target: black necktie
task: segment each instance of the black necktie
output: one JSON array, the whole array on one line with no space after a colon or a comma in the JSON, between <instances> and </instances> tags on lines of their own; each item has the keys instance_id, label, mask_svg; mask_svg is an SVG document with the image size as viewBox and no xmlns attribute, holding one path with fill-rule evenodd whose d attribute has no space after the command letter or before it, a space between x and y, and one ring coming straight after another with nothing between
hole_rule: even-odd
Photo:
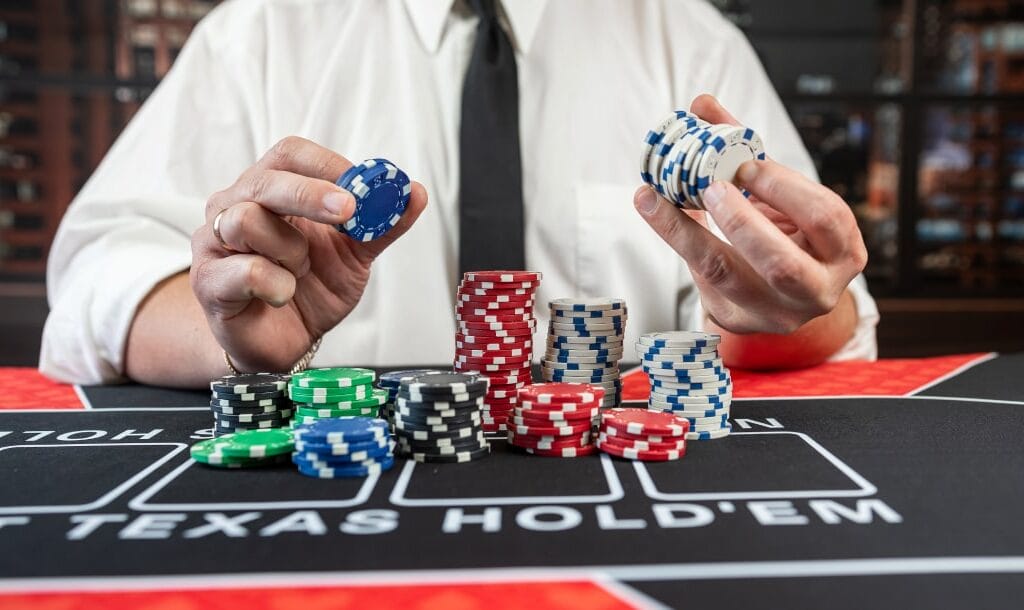
<instances>
[{"instance_id":1,"label":"black necktie","mask_svg":"<svg viewBox=\"0 0 1024 610\"><path fill-rule=\"evenodd\" d=\"M518 86L514 48L498 21L494 0L469 0L470 5L479 18L474 46L464 82L460 134L460 188L459 273L476 270L525 268L523 203L519 137Z\"/></svg>"}]
</instances>

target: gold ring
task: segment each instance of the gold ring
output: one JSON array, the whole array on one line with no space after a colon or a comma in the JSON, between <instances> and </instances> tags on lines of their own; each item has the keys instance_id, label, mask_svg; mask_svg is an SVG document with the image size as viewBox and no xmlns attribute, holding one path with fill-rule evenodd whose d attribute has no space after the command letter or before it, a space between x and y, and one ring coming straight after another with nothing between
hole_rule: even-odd
<instances>
[{"instance_id":1,"label":"gold ring","mask_svg":"<svg viewBox=\"0 0 1024 610\"><path fill-rule=\"evenodd\" d=\"M221 234L220 228L220 224L222 216L227 210L227 208L220 210L215 217L212 224L213 232L214 235L224 249L230 252L236 252L236 250L226 243Z\"/></svg>"}]
</instances>

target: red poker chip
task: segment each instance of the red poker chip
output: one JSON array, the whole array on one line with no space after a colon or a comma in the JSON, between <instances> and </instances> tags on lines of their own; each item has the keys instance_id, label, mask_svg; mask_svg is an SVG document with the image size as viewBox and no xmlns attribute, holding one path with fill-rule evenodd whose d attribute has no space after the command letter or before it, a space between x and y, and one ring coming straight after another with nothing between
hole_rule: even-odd
<instances>
[{"instance_id":1,"label":"red poker chip","mask_svg":"<svg viewBox=\"0 0 1024 610\"><path fill-rule=\"evenodd\" d=\"M506 328L498 330L489 330L473 328L464 328L461 323L457 323L457 332L460 334L469 334L479 339L513 337L525 338L530 337L534 334L534 328L529 327L523 328L514 328L512 329Z\"/></svg>"},{"instance_id":2,"label":"red poker chip","mask_svg":"<svg viewBox=\"0 0 1024 610\"><path fill-rule=\"evenodd\" d=\"M514 411L510 415L510 421L515 424L521 426L526 426L532 428L546 428L550 427L561 428L570 428L581 432L592 430L592 419L574 420L561 420L555 421L543 419L524 417Z\"/></svg>"},{"instance_id":3,"label":"red poker chip","mask_svg":"<svg viewBox=\"0 0 1024 610\"><path fill-rule=\"evenodd\" d=\"M525 306L514 304L495 302L497 303L462 303L456 307L456 313L460 315L516 315L533 314L534 311L532 306Z\"/></svg>"},{"instance_id":4,"label":"red poker chip","mask_svg":"<svg viewBox=\"0 0 1024 610\"><path fill-rule=\"evenodd\" d=\"M619 445L611 444L606 442L598 441L597 446L601 451L617 457L641 461L672 461L680 459L686 455L686 449L667 451L643 450L623 447Z\"/></svg>"},{"instance_id":5,"label":"red poker chip","mask_svg":"<svg viewBox=\"0 0 1024 610\"><path fill-rule=\"evenodd\" d=\"M665 443L672 442L684 437L648 434L633 434L608 427L603 424L599 424L599 432L604 435L611 438L621 439L628 442L633 442L638 441L650 443Z\"/></svg>"},{"instance_id":6,"label":"red poker chip","mask_svg":"<svg viewBox=\"0 0 1024 610\"><path fill-rule=\"evenodd\" d=\"M488 390L488 396L492 396L494 398L511 398L518 401L518 389L525 386L528 382L522 381L521 382L510 384L506 384L490 383ZM496 393L501 392L506 394L502 396Z\"/></svg>"},{"instance_id":7,"label":"red poker chip","mask_svg":"<svg viewBox=\"0 0 1024 610\"><path fill-rule=\"evenodd\" d=\"M456 299L458 304L460 304L464 307L485 307L490 304L495 304L500 303L505 304L505 308L514 308L516 307L529 308L533 306L535 299L533 295L482 295L458 294ZM476 303L480 303L483 305L471 305Z\"/></svg>"},{"instance_id":8,"label":"red poker chip","mask_svg":"<svg viewBox=\"0 0 1024 610\"><path fill-rule=\"evenodd\" d=\"M521 376L526 374L530 369L528 360L517 364L495 364L473 363L458 361L454 361L453 368L462 371L477 371L491 378L498 378L512 376ZM498 379L493 380L494 385L504 385L518 383L527 379L520 379L505 381Z\"/></svg>"},{"instance_id":9,"label":"red poker chip","mask_svg":"<svg viewBox=\"0 0 1024 610\"><path fill-rule=\"evenodd\" d=\"M558 437L550 438L519 435L512 431L507 431L507 439L510 444L523 448L548 449L552 449L568 447L581 447L592 443L590 436L586 434L579 437Z\"/></svg>"},{"instance_id":10,"label":"red poker chip","mask_svg":"<svg viewBox=\"0 0 1024 610\"><path fill-rule=\"evenodd\" d=\"M456 356L463 356L469 358L492 358L503 357L508 358L524 356L532 356L532 350L528 348L524 349L518 348L510 349L488 350L456 347Z\"/></svg>"},{"instance_id":11,"label":"red poker chip","mask_svg":"<svg viewBox=\"0 0 1024 610\"><path fill-rule=\"evenodd\" d=\"M534 295L536 291L537 285L527 282L528 286L522 286L523 283L501 284L474 282L474 283L460 282L457 288L457 294L461 294L479 296L496 296L500 295L511 296L525 296Z\"/></svg>"},{"instance_id":12,"label":"red poker chip","mask_svg":"<svg viewBox=\"0 0 1024 610\"><path fill-rule=\"evenodd\" d=\"M571 447L548 449L543 449L525 448L524 451L534 455L546 457L560 457L565 458L582 457L596 454L599 451L596 445L590 444L579 448Z\"/></svg>"},{"instance_id":13,"label":"red poker chip","mask_svg":"<svg viewBox=\"0 0 1024 610\"><path fill-rule=\"evenodd\" d=\"M500 322L504 323L515 322L523 322L538 321L533 312L513 313L505 313L508 309L492 309L489 313L479 314L456 312L455 317L456 321L465 322Z\"/></svg>"},{"instance_id":14,"label":"red poker chip","mask_svg":"<svg viewBox=\"0 0 1024 610\"><path fill-rule=\"evenodd\" d=\"M457 326L462 329L490 331L501 330L509 330L532 329L537 328L536 320L528 320L524 321L502 322L485 322L457 321Z\"/></svg>"},{"instance_id":15,"label":"red poker chip","mask_svg":"<svg viewBox=\"0 0 1024 610\"><path fill-rule=\"evenodd\" d=\"M471 334L456 333L456 347L472 347L476 349L490 349L485 346L494 345L501 349L532 348L532 339L529 337L503 337L499 338L489 337L483 337Z\"/></svg>"},{"instance_id":16,"label":"red poker chip","mask_svg":"<svg viewBox=\"0 0 1024 610\"><path fill-rule=\"evenodd\" d=\"M687 444L685 437L679 437L678 440L660 442L656 442L612 436L608 436L603 433L598 436L598 441L608 445L614 445L626 449L631 449L661 451L684 450Z\"/></svg>"},{"instance_id":17,"label":"red poker chip","mask_svg":"<svg viewBox=\"0 0 1024 610\"><path fill-rule=\"evenodd\" d=\"M455 360L462 363L480 365L503 365L502 368L508 368L523 369L531 363L532 358L531 354L525 353L512 356L495 356L481 357L465 356L457 354Z\"/></svg>"},{"instance_id":18,"label":"red poker chip","mask_svg":"<svg viewBox=\"0 0 1024 610\"><path fill-rule=\"evenodd\" d=\"M464 279L459 282L458 288L472 290L517 290L521 289L525 290L534 291L539 287L540 283L535 281L507 282L475 281L469 281Z\"/></svg>"},{"instance_id":19,"label":"red poker chip","mask_svg":"<svg viewBox=\"0 0 1024 610\"><path fill-rule=\"evenodd\" d=\"M514 323L518 322L522 323L534 321L536 319L530 314L506 315L499 313L480 315L463 314L457 313L456 320L460 322L487 323ZM503 310L492 310L496 312L500 312Z\"/></svg>"},{"instance_id":20,"label":"red poker chip","mask_svg":"<svg viewBox=\"0 0 1024 610\"><path fill-rule=\"evenodd\" d=\"M588 411L594 408L600 407L602 400L596 400L588 402L572 403L574 402L550 403L542 403L527 399L519 399L520 404L524 410L539 412L545 412L556 411L566 413L576 411Z\"/></svg>"},{"instance_id":21,"label":"red poker chip","mask_svg":"<svg viewBox=\"0 0 1024 610\"><path fill-rule=\"evenodd\" d=\"M596 406L589 410L566 411L552 410L535 410L523 408L517 404L517 410L516 415L524 419L548 422L576 422L593 420L595 416L599 413L599 407Z\"/></svg>"},{"instance_id":22,"label":"red poker chip","mask_svg":"<svg viewBox=\"0 0 1024 610\"><path fill-rule=\"evenodd\" d=\"M507 384L528 383L532 381L530 371L525 370L516 375L490 375L489 377L490 381L496 384Z\"/></svg>"},{"instance_id":23,"label":"red poker chip","mask_svg":"<svg viewBox=\"0 0 1024 610\"><path fill-rule=\"evenodd\" d=\"M515 270L485 270L479 271L467 272L463 274L463 281L474 282L480 281L485 282L505 283L514 282L539 282L542 278L542 273L537 271Z\"/></svg>"},{"instance_id":24,"label":"red poker chip","mask_svg":"<svg viewBox=\"0 0 1024 610\"><path fill-rule=\"evenodd\" d=\"M490 423L484 422L481 426L482 430L487 433L503 432L507 432L507 425L504 423Z\"/></svg>"},{"instance_id":25,"label":"red poker chip","mask_svg":"<svg viewBox=\"0 0 1024 610\"><path fill-rule=\"evenodd\" d=\"M676 437L685 435L689 429L689 424L688 420L676 416L671 413L638 408L613 408L601 412L601 426L636 435L651 435Z\"/></svg>"},{"instance_id":26,"label":"red poker chip","mask_svg":"<svg viewBox=\"0 0 1024 610\"><path fill-rule=\"evenodd\" d=\"M534 402L555 404L564 402L575 403L584 403L598 401L605 395L602 388L582 383L573 383L554 382L533 384L523 388L519 392L520 400L530 400Z\"/></svg>"},{"instance_id":27,"label":"red poker chip","mask_svg":"<svg viewBox=\"0 0 1024 610\"><path fill-rule=\"evenodd\" d=\"M551 422L541 425L525 421L513 415L509 421L515 425L514 432L525 435L532 436L575 436L591 430L591 422L587 421L576 425L558 426Z\"/></svg>"}]
</instances>

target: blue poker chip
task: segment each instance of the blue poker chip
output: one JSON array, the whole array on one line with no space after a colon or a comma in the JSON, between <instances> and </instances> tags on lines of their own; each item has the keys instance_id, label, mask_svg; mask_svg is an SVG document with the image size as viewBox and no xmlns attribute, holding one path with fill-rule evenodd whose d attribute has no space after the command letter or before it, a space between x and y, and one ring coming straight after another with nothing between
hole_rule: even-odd
<instances>
[{"instance_id":1,"label":"blue poker chip","mask_svg":"<svg viewBox=\"0 0 1024 610\"><path fill-rule=\"evenodd\" d=\"M351 453L360 451L386 449L391 441L386 435L369 441L330 443L324 442L315 442L299 440L295 442L295 450L298 452L311 452L326 455L346 455Z\"/></svg>"},{"instance_id":2,"label":"blue poker chip","mask_svg":"<svg viewBox=\"0 0 1024 610\"><path fill-rule=\"evenodd\" d=\"M365 477L390 470L394 464L394 456L388 456L378 461L340 466L325 466L318 462L306 460L295 460L298 471L304 475L317 478L328 479Z\"/></svg>"},{"instance_id":3,"label":"blue poker chip","mask_svg":"<svg viewBox=\"0 0 1024 610\"><path fill-rule=\"evenodd\" d=\"M364 242L379 238L398 223L407 206L411 191L411 183L407 175L394 164L384 159L369 159L345 172L338 180L336 184L352 193L356 202L356 208L352 218L336 227L339 231L348 235L353 239Z\"/></svg>"},{"instance_id":4,"label":"blue poker chip","mask_svg":"<svg viewBox=\"0 0 1024 610\"><path fill-rule=\"evenodd\" d=\"M295 427L294 436L296 440L307 441L314 443L352 443L369 441L379 439L388 435L387 423L382 420L365 417L356 417L344 417L320 419L308 424L303 424Z\"/></svg>"},{"instance_id":5,"label":"blue poker chip","mask_svg":"<svg viewBox=\"0 0 1024 610\"><path fill-rule=\"evenodd\" d=\"M392 454L393 448L391 443L383 447L370 448L341 455L325 452L302 451L296 450L293 454L293 461L315 462L330 466L342 466L371 461L379 461Z\"/></svg>"}]
</instances>

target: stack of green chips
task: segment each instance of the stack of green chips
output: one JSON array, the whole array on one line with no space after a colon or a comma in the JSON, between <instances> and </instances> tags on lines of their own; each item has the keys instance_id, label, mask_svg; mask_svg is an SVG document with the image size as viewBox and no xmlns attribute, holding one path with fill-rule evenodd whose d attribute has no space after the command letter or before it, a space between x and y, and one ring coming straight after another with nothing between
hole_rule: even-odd
<instances>
[{"instance_id":1,"label":"stack of green chips","mask_svg":"<svg viewBox=\"0 0 1024 610\"><path fill-rule=\"evenodd\" d=\"M246 430L199 442L191 447L190 454L195 461L210 466L224 468L242 468L266 466L289 462L294 448L294 439L290 430L278 428Z\"/></svg>"},{"instance_id":2,"label":"stack of green chips","mask_svg":"<svg viewBox=\"0 0 1024 610\"><path fill-rule=\"evenodd\" d=\"M362 368L342 368L332 368L312 369L298 373L291 378L287 393L296 406L293 426L314 422L320 419L357 416L366 417L377 417L381 406L388 401L388 391L373 387L376 376L373 370Z\"/></svg>"}]
</instances>

